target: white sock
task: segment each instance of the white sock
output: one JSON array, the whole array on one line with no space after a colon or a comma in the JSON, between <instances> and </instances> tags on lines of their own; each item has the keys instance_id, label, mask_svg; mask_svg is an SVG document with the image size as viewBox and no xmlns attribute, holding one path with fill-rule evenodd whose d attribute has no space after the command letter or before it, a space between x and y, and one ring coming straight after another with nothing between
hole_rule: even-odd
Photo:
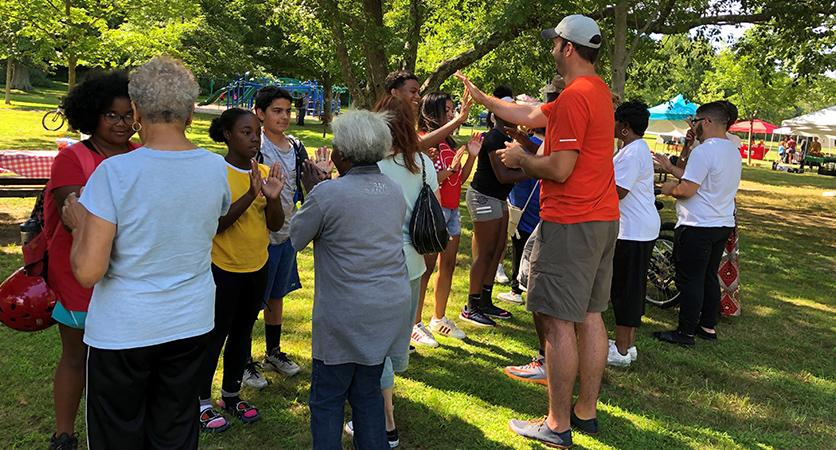
<instances>
[{"instance_id":1,"label":"white sock","mask_svg":"<svg viewBox=\"0 0 836 450\"><path fill-rule=\"evenodd\" d=\"M211 399L199 399L199 410L201 413L205 411L206 410L211 408Z\"/></svg>"}]
</instances>

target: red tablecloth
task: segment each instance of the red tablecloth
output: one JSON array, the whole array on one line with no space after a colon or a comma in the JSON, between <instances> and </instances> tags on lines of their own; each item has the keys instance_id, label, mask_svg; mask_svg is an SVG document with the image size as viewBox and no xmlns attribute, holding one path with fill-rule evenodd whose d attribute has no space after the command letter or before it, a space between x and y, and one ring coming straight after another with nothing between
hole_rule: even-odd
<instances>
[{"instance_id":1,"label":"red tablecloth","mask_svg":"<svg viewBox=\"0 0 836 450\"><path fill-rule=\"evenodd\" d=\"M30 151L8 150L0 150L0 173L5 172L12 172L20 176L28 178L50 178L51 174L51 167L54 160L58 153L57 151Z\"/></svg>"}]
</instances>

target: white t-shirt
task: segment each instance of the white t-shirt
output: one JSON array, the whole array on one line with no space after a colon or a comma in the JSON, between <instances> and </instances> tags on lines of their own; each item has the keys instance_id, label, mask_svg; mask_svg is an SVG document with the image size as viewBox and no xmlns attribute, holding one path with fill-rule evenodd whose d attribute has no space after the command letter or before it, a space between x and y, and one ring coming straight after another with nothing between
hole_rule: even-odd
<instances>
[{"instance_id":1,"label":"white t-shirt","mask_svg":"<svg viewBox=\"0 0 836 450\"><path fill-rule=\"evenodd\" d=\"M654 174L651 152L646 142L642 139L637 139L626 146L614 156L613 161L616 186L629 191L628 195L619 201L620 218L618 239L643 242L655 240L658 236L661 223L660 217L655 207L655 201L653 180Z\"/></svg>"},{"instance_id":2,"label":"white t-shirt","mask_svg":"<svg viewBox=\"0 0 836 450\"><path fill-rule=\"evenodd\" d=\"M227 213L231 203L226 164L221 156L202 149L182 151L158 151L143 147L131 152L105 159L91 176L79 201L90 213L117 226L107 271L94 288L85 325L84 342L92 347L109 350L140 348L207 334L214 326L215 286L210 268L212 241L217 231L219 217Z\"/></svg>"},{"instance_id":3,"label":"white t-shirt","mask_svg":"<svg viewBox=\"0 0 836 450\"><path fill-rule=\"evenodd\" d=\"M420 277L425 272L426 268L423 256L419 254L412 244L409 232L409 226L414 206L423 185L422 172L415 174L411 172L403 165L403 154L399 154L394 157L387 157L377 163L381 172L393 179L401 186L406 203L406 210L402 229L404 242L404 248L410 281ZM439 187L432 160L423 153L417 153L415 159L417 166L421 169L421 162L418 158L419 154L424 160L427 184L434 193Z\"/></svg>"},{"instance_id":4,"label":"white t-shirt","mask_svg":"<svg viewBox=\"0 0 836 450\"><path fill-rule=\"evenodd\" d=\"M676 203L678 221L676 226L715 227L734 227L734 200L741 178L741 160L739 151L732 142L726 139L711 138L693 149L688 159L682 179L700 185L695 195L688 199L679 199Z\"/></svg>"}]
</instances>

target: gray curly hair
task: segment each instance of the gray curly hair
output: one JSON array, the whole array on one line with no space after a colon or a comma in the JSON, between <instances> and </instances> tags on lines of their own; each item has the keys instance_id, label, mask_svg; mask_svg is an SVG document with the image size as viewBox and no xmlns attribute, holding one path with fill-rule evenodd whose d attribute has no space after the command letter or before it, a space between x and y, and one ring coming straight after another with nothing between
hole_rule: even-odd
<instances>
[{"instance_id":1,"label":"gray curly hair","mask_svg":"<svg viewBox=\"0 0 836 450\"><path fill-rule=\"evenodd\" d=\"M151 123L164 123L175 122L186 123L194 109L194 105L199 93L199 88L195 78L191 71L180 61L167 56L156 57L134 70L130 75L128 88L130 97L143 117Z\"/></svg>"},{"instance_id":2,"label":"gray curly hair","mask_svg":"<svg viewBox=\"0 0 836 450\"><path fill-rule=\"evenodd\" d=\"M389 112L375 112L360 110L341 114L332 124L333 135L332 144L335 149L340 151L354 166L375 164L391 152L392 138L388 123L392 118Z\"/></svg>"}]
</instances>

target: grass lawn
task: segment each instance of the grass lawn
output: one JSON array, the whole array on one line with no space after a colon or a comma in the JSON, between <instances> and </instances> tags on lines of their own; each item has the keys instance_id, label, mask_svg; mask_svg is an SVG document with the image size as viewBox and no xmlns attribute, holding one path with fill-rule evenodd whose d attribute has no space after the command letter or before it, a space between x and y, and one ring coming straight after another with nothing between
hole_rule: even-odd
<instances>
[{"instance_id":1,"label":"grass lawn","mask_svg":"<svg viewBox=\"0 0 836 450\"><path fill-rule=\"evenodd\" d=\"M592 437L575 433L576 448L607 449L836 449L836 234L836 200L821 193L836 190L836 177L781 173L762 168L744 167L739 199L742 316L721 319L718 331L721 341L712 345L700 341L694 351L655 342L649 332L676 326L676 310L647 309L643 327L637 333L638 360L628 369L606 368L599 403L602 434ZM395 391L396 417L403 449L528 449L544 447L516 436L506 428L509 419L541 417L547 410L546 387L514 381L503 374L504 365L526 363L538 350L531 318L521 306L509 306L515 318L487 331L459 323L469 337L463 341L440 338L441 346L436 349L419 348L406 372L397 378ZM201 436L200 449L254 448L310 449L309 412L311 313L313 290L312 252L310 247L298 255L303 288L287 296L282 347L303 369L290 379L267 373L270 385L260 392L245 389L242 396L259 408L263 420L247 426L236 423L225 433ZM52 403L52 379L61 348L57 327L36 333L20 333L0 326L0 441L3 448L43 448L54 430ZM0 149L52 149L55 136L45 133L39 122L44 111L53 108L63 88L59 87L17 97L15 109L0 109ZM34 199L0 199L0 280L22 265L18 226L31 210ZM453 319L466 300L472 224L462 203L463 233L448 314ZM305 141L308 150L329 143L317 121L302 129L292 126L290 131ZM208 140L206 132L211 116L198 114L190 138L214 151L224 153L224 147ZM264 348L263 321L258 320L254 334L254 353L259 358ZM673 202L667 198L662 220L673 219ZM604 314L608 329L615 329L611 311ZM427 321L434 301L429 294L424 316ZM79 414L78 429L84 441L84 414ZM215 378L214 394L219 395L220 377ZM344 438L345 448L353 448L349 438ZM508 288L497 285L496 294Z\"/></svg>"},{"instance_id":2,"label":"grass lawn","mask_svg":"<svg viewBox=\"0 0 836 450\"><path fill-rule=\"evenodd\" d=\"M637 334L638 360L627 370L606 368L598 407L603 433L595 437L575 434L577 448L666 449L836 449L836 249L835 200L820 193L836 189L836 178L809 174L797 175L744 167L739 203L741 237L742 317L722 319L718 329L722 342L713 345L701 342L691 351L652 341L649 332L676 326L676 310L648 308L643 327ZM504 376L503 365L524 363L536 353L537 345L530 316L519 306L509 306L516 318L488 331L461 324L468 337L464 342L441 338L439 349L419 348L406 372L396 380L396 415L403 449L518 449L541 448L507 430L508 419L537 417L547 411L547 394L544 386L521 383ZM268 373L269 386L261 391L245 390L243 396L258 406L264 419L247 427L236 423L224 434L201 436L201 448L309 448L310 323L313 288L311 248L298 255L303 288L286 299L283 347L302 367L302 372L289 380ZM54 429L51 380L61 350L56 327L30 335L0 327L0 439L12 448L43 447ZM0 201L0 276L4 277L22 264L16 226L28 213L33 200L4 199ZM466 298L472 225L463 206L464 231L448 314L454 317ZM263 352L263 322L258 320L254 335L256 356ZM666 199L665 220L672 216L672 203ZM604 314L609 330L614 326L611 311ZM84 437L83 415L78 415L78 429ZM221 379L216 377L215 392L217 396ZM432 306L426 305L426 319Z\"/></svg>"}]
</instances>

